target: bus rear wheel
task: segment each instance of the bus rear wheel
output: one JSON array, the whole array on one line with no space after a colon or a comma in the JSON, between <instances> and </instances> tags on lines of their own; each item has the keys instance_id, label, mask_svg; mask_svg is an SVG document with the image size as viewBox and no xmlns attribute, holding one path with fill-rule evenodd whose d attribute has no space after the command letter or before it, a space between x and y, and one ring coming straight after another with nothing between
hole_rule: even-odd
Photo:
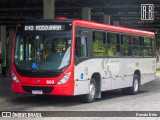
<instances>
[{"instance_id":1,"label":"bus rear wheel","mask_svg":"<svg viewBox=\"0 0 160 120\"><path fill-rule=\"evenodd\" d=\"M133 78L133 82L132 87L130 87L128 92L130 92L128 93L134 95L137 94L139 92L139 88L140 84L139 86L140 80L140 79L138 75L136 74L134 74Z\"/></svg>"},{"instance_id":2,"label":"bus rear wheel","mask_svg":"<svg viewBox=\"0 0 160 120\"><path fill-rule=\"evenodd\" d=\"M93 77L90 82L89 89L89 93L85 95L83 95L83 102L90 103L94 102L96 97L96 93L97 89L95 80Z\"/></svg>"},{"instance_id":3,"label":"bus rear wheel","mask_svg":"<svg viewBox=\"0 0 160 120\"><path fill-rule=\"evenodd\" d=\"M133 78L133 82L131 87L127 88L123 88L122 91L124 94L129 94L134 95L138 93L139 92L139 88L140 84L138 83L140 83L140 79L138 75L136 74L134 74Z\"/></svg>"}]
</instances>

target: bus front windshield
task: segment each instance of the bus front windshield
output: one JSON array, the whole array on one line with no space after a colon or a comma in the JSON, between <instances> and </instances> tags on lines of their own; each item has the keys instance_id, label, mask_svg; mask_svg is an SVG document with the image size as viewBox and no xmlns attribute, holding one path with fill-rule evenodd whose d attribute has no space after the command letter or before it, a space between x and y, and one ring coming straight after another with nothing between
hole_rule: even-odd
<instances>
[{"instance_id":1,"label":"bus front windshield","mask_svg":"<svg viewBox=\"0 0 160 120\"><path fill-rule=\"evenodd\" d=\"M70 64L70 54L71 40L71 36L68 34L48 34L46 35L17 35L17 37L15 49L15 53L14 58L15 64L19 69L32 70L58 70L63 68Z\"/></svg>"}]
</instances>

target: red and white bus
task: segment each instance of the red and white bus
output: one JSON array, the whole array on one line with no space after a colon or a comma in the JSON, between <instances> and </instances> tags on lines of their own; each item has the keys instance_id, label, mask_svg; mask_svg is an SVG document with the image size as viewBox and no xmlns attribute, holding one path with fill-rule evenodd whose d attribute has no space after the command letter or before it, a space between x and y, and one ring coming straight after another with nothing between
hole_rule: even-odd
<instances>
[{"instance_id":1,"label":"red and white bus","mask_svg":"<svg viewBox=\"0 0 160 120\"><path fill-rule=\"evenodd\" d=\"M101 92L104 91L116 89L122 89L123 92L129 94L137 94L139 90L140 85L144 84L156 78L155 40L154 41L155 33L144 31L121 27L97 23L95 22L79 20L38 20L34 21L23 22L17 25L13 46L11 79L13 92L19 94L44 94L68 96L82 95L85 102L93 102L97 98L101 98Z\"/></svg>"}]
</instances>

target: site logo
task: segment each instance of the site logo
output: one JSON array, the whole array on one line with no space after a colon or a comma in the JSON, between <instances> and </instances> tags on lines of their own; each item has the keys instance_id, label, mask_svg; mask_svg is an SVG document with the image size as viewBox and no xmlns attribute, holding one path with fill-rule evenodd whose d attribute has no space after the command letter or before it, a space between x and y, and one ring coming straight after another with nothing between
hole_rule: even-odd
<instances>
[{"instance_id":1,"label":"site logo","mask_svg":"<svg viewBox=\"0 0 160 120\"><path fill-rule=\"evenodd\" d=\"M11 114L11 112L2 112L2 117L12 117Z\"/></svg>"},{"instance_id":2,"label":"site logo","mask_svg":"<svg viewBox=\"0 0 160 120\"><path fill-rule=\"evenodd\" d=\"M141 4L141 20L154 20L154 4Z\"/></svg>"}]
</instances>

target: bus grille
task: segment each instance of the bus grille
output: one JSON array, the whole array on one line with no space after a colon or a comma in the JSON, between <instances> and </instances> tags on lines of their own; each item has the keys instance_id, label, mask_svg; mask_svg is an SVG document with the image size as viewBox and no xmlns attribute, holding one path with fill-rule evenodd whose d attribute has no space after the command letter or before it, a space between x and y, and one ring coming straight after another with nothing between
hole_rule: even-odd
<instances>
[{"instance_id":1,"label":"bus grille","mask_svg":"<svg viewBox=\"0 0 160 120\"><path fill-rule=\"evenodd\" d=\"M44 94L45 93L49 93L52 92L53 88L54 87L50 87L38 86L22 86L23 89L27 92L32 93L32 90L42 90Z\"/></svg>"}]
</instances>

